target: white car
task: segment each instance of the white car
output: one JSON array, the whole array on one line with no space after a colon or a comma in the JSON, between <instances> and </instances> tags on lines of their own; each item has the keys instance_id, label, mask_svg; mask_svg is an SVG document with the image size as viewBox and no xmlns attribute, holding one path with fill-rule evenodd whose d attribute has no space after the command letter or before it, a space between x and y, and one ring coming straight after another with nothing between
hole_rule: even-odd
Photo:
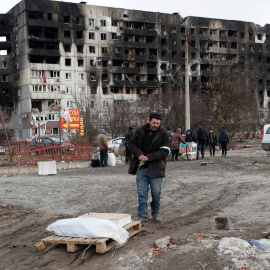
<instances>
[{"instance_id":1,"label":"white car","mask_svg":"<svg viewBox=\"0 0 270 270\"><path fill-rule=\"evenodd\" d=\"M262 149L265 150L270 150L270 124L266 124L268 125L264 125L262 136Z\"/></svg>"},{"instance_id":2,"label":"white car","mask_svg":"<svg viewBox=\"0 0 270 270\"><path fill-rule=\"evenodd\" d=\"M123 137L120 137L113 139L109 141L108 142L108 147L114 150L114 153L119 154L125 155L126 148L124 144L124 142L125 138Z\"/></svg>"}]
</instances>

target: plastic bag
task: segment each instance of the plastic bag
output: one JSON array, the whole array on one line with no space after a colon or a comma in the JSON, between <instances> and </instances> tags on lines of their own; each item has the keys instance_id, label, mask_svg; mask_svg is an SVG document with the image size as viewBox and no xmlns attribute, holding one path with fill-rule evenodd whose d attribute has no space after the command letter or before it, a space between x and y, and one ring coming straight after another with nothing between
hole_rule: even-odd
<instances>
[{"instance_id":1,"label":"plastic bag","mask_svg":"<svg viewBox=\"0 0 270 270\"><path fill-rule=\"evenodd\" d=\"M108 153L108 158L107 165L110 166L115 166L116 164L116 158L114 153Z\"/></svg>"},{"instance_id":2,"label":"plastic bag","mask_svg":"<svg viewBox=\"0 0 270 270\"><path fill-rule=\"evenodd\" d=\"M111 238L116 241L117 241L119 245L123 245L127 240L129 236L128 232L116 224L109 220L90 218L82 218L78 217L78 218L65 219L59 220L53 223L46 228L46 230L54 233L59 236L71 237L82 238L93 238L102 237Z\"/></svg>"},{"instance_id":3,"label":"plastic bag","mask_svg":"<svg viewBox=\"0 0 270 270\"><path fill-rule=\"evenodd\" d=\"M227 255L231 255L232 257L245 258L251 255L255 255L256 251L254 246L252 246L245 240L237 238L235 238L231 237L233 238L222 238L219 243L218 248L218 252Z\"/></svg>"}]
</instances>

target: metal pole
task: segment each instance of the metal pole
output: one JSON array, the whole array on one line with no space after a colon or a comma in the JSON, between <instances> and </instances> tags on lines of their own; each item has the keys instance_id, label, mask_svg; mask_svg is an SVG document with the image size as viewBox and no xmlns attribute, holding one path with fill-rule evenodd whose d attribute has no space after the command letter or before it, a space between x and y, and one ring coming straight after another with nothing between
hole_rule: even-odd
<instances>
[{"instance_id":1,"label":"metal pole","mask_svg":"<svg viewBox=\"0 0 270 270\"><path fill-rule=\"evenodd\" d=\"M5 126L4 119L2 113L1 106L0 109L0 113L2 121L6 136L9 149L10 159L13 164L12 152L11 151L10 143L8 137L7 131Z\"/></svg>"},{"instance_id":2,"label":"metal pole","mask_svg":"<svg viewBox=\"0 0 270 270\"><path fill-rule=\"evenodd\" d=\"M59 105L59 126L60 140L60 159L62 162L62 155L61 140L61 105Z\"/></svg>"},{"instance_id":3,"label":"metal pole","mask_svg":"<svg viewBox=\"0 0 270 270\"><path fill-rule=\"evenodd\" d=\"M190 103L189 86L189 70L188 63L189 65L188 56L188 44L187 35L187 31L186 22L185 25L185 33L186 37L185 46L185 126L186 130L190 129Z\"/></svg>"}]
</instances>

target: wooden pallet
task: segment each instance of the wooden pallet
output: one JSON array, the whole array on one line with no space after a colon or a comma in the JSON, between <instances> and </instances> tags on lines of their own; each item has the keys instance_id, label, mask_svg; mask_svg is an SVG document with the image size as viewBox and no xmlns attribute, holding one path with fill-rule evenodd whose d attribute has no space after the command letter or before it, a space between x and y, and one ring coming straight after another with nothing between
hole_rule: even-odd
<instances>
[{"instance_id":1,"label":"wooden pallet","mask_svg":"<svg viewBox=\"0 0 270 270\"><path fill-rule=\"evenodd\" d=\"M67 246L67 252L75 252L80 249L84 247L84 245L90 245L92 244L96 246L96 253L104 253L110 250L118 244L117 241L115 241L110 238L80 238L68 237L64 237L53 235L43 239L35 245L40 251L44 250L46 248L45 243L66 244ZM136 234L141 231L141 225L140 221L133 221L122 228L129 232L129 237L130 237Z\"/></svg>"}]
</instances>

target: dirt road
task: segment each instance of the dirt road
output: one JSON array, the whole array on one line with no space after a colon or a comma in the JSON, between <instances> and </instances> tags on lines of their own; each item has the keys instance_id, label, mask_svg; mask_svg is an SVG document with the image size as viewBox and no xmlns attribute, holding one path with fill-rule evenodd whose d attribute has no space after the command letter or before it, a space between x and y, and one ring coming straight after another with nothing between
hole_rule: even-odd
<instances>
[{"instance_id":1,"label":"dirt road","mask_svg":"<svg viewBox=\"0 0 270 270\"><path fill-rule=\"evenodd\" d=\"M247 143L249 147L227 152L228 156L222 157L219 151L215 158L210 158L208 153L204 161L211 162L203 166L202 161L186 161L182 159L177 162L168 162L166 177L163 182L161 206L162 224L158 225L152 222L137 235L129 239L126 245L105 254L96 254L93 247L89 248L82 259L84 248L74 253L66 253L66 246L47 245L45 251L38 251L34 244L51 234L45 231L46 227L54 221L65 217L76 217L87 212L114 212L131 213L133 219L137 219L137 199L135 177L127 174L127 165L105 168L90 168L77 170L59 171L57 175L51 176L26 175L20 176L0 177L0 269L113 269L231 269L234 263L231 257L217 254L215 245L208 245L198 239L211 239L218 240L224 237L236 237L244 239L258 239L263 237L262 233L270 230L270 217L269 194L270 188L269 177L270 159L261 148L260 140L252 140ZM162 250L153 256L149 257L148 252L155 240L168 235L172 237L172 241L176 246ZM214 219L219 216L227 217L229 221L229 230L217 230ZM257 258L246 258L251 265L253 261L260 264Z\"/></svg>"}]
</instances>

